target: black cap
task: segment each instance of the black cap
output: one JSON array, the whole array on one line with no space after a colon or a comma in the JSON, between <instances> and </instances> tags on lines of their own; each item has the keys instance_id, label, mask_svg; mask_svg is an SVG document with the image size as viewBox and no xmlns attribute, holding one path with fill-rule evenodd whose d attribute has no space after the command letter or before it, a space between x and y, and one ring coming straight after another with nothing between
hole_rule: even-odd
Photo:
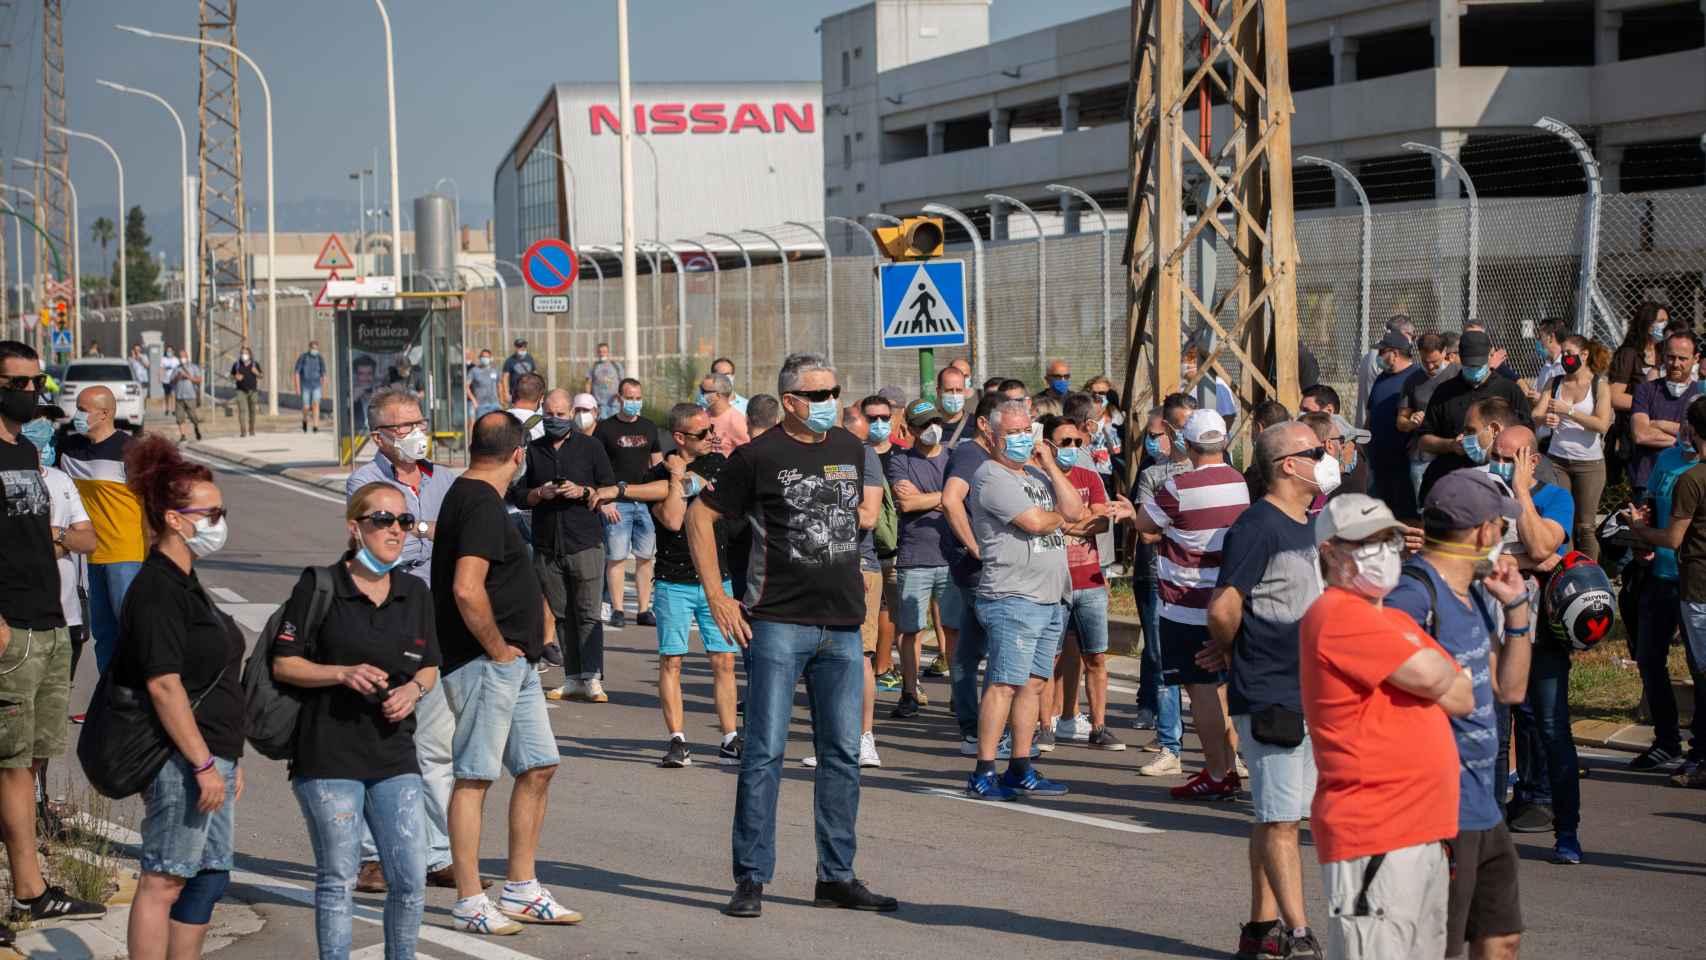
<instances>
[{"instance_id":1,"label":"black cap","mask_svg":"<svg viewBox=\"0 0 1706 960\"><path fill-rule=\"evenodd\" d=\"M513 346L518 347L524 347L528 345L528 341L524 338L516 338L513 342Z\"/></svg>"},{"instance_id":2,"label":"black cap","mask_svg":"<svg viewBox=\"0 0 1706 960\"><path fill-rule=\"evenodd\" d=\"M1487 363L1493 348L1491 338L1483 331L1473 330L1461 333L1458 349L1461 364L1466 367L1477 367Z\"/></svg>"},{"instance_id":3,"label":"black cap","mask_svg":"<svg viewBox=\"0 0 1706 960\"><path fill-rule=\"evenodd\" d=\"M1482 468L1464 468L1449 473L1434 484L1425 501L1423 511L1423 524L1450 530L1463 530L1475 527L1501 517L1514 518L1520 509L1504 485Z\"/></svg>"},{"instance_id":4,"label":"black cap","mask_svg":"<svg viewBox=\"0 0 1706 960\"><path fill-rule=\"evenodd\" d=\"M1397 331L1387 331L1377 344L1377 349L1397 349L1407 353L1413 349L1413 342L1402 333Z\"/></svg>"}]
</instances>

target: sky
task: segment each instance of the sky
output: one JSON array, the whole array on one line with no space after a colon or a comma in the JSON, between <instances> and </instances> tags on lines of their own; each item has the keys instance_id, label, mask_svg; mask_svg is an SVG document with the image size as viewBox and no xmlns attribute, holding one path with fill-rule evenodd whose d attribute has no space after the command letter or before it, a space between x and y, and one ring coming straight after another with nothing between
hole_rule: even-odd
<instances>
[{"instance_id":1,"label":"sky","mask_svg":"<svg viewBox=\"0 0 1706 960\"><path fill-rule=\"evenodd\" d=\"M396 50L399 182L403 206L447 176L460 189L463 222L478 227L492 216L492 176L498 162L554 82L616 82L615 0L389 0ZM388 174L383 32L377 7L363 0L241 0L238 45L264 69L273 92L277 230L353 230L359 206L351 171L371 166L377 148L382 191ZM63 7L68 126L107 138L125 161L127 206L142 205L156 244L175 263L178 249L177 133L165 109L150 101L97 86L97 78L151 90L173 103L188 129L191 172L195 173L197 77L196 47L120 33L112 25L125 23L161 32L195 35L198 0L66 0ZM854 0L630 0L631 65L633 81L819 81L821 50L815 29L822 18L858 5ZM40 157L40 2L19 0L0 10L0 32L12 45L0 51L0 140L5 156ZM113 162L97 145L73 140L70 172L80 194L85 273L97 268L102 254L87 239L96 216L118 217ZM998 40L1123 6L1118 0L992 0L991 37ZM245 68L241 82L246 197L252 230L265 229L265 117L260 87ZM7 168L6 180L26 185L30 171Z\"/></svg>"}]
</instances>

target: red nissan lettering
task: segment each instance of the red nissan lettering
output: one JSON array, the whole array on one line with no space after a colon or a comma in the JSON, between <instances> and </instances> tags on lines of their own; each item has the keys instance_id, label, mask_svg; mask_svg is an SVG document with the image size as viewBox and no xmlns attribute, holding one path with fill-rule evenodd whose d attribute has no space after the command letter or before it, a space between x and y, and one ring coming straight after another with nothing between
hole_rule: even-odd
<instances>
[{"instance_id":1,"label":"red nissan lettering","mask_svg":"<svg viewBox=\"0 0 1706 960\"><path fill-rule=\"evenodd\" d=\"M690 111L690 116L693 122L691 132L695 134L713 134L725 132L728 128L724 110L725 105L721 103L703 103L693 105Z\"/></svg>"},{"instance_id":2,"label":"red nissan lettering","mask_svg":"<svg viewBox=\"0 0 1706 960\"><path fill-rule=\"evenodd\" d=\"M652 125L652 132L656 134L678 134L687 131L687 122L684 115L685 105L677 103L654 104L650 109L650 118Z\"/></svg>"}]
</instances>

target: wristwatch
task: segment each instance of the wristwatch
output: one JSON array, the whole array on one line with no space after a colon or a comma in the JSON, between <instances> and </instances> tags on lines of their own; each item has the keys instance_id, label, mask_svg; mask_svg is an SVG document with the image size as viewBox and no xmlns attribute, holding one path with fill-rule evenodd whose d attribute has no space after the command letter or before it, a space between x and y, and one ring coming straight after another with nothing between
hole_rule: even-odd
<instances>
[{"instance_id":1,"label":"wristwatch","mask_svg":"<svg viewBox=\"0 0 1706 960\"><path fill-rule=\"evenodd\" d=\"M617 485L618 493L618 499L625 499L627 487L628 485L626 481L618 481Z\"/></svg>"},{"instance_id":2,"label":"wristwatch","mask_svg":"<svg viewBox=\"0 0 1706 960\"><path fill-rule=\"evenodd\" d=\"M418 537L423 538L427 537L430 529L428 522L422 520L417 522L414 528L414 532Z\"/></svg>"},{"instance_id":3,"label":"wristwatch","mask_svg":"<svg viewBox=\"0 0 1706 960\"><path fill-rule=\"evenodd\" d=\"M64 546L69 527L61 527L58 534L55 536L53 541L56 546Z\"/></svg>"}]
</instances>

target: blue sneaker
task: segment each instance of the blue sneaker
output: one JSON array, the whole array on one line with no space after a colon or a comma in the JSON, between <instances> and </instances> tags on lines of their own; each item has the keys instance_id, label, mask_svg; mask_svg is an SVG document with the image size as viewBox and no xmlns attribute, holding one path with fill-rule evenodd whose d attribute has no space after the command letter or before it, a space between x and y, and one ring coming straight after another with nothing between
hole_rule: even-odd
<instances>
[{"instance_id":1,"label":"blue sneaker","mask_svg":"<svg viewBox=\"0 0 1706 960\"><path fill-rule=\"evenodd\" d=\"M1018 797L1018 793L1006 786L994 772L981 774L973 773L969 779L965 791L967 796L974 799L996 801L1015 801Z\"/></svg>"},{"instance_id":2,"label":"blue sneaker","mask_svg":"<svg viewBox=\"0 0 1706 960\"><path fill-rule=\"evenodd\" d=\"M1557 836L1551 860L1553 864L1568 865L1578 865L1582 863L1583 855L1578 837L1575 832L1560 832Z\"/></svg>"},{"instance_id":3,"label":"blue sneaker","mask_svg":"<svg viewBox=\"0 0 1706 960\"><path fill-rule=\"evenodd\" d=\"M1070 790L1065 784L1049 780L1039 775L1034 767L1030 767L1022 778L1015 778L1011 768L1001 776L1001 786L1022 795L1044 797L1065 796Z\"/></svg>"}]
</instances>

